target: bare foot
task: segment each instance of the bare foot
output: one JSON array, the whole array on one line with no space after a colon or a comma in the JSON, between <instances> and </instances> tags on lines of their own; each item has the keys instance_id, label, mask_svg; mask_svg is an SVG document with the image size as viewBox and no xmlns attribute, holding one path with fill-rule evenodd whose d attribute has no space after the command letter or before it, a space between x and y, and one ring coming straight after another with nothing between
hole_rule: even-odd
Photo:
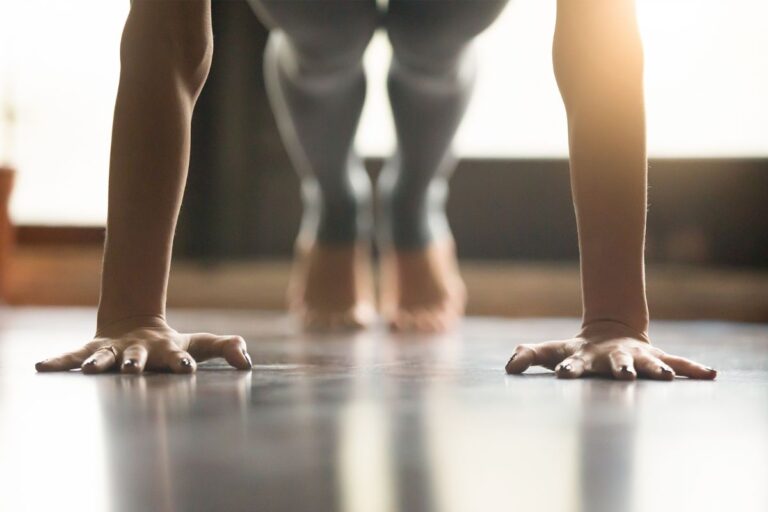
<instances>
[{"instance_id":1,"label":"bare foot","mask_svg":"<svg viewBox=\"0 0 768 512\"><path fill-rule=\"evenodd\" d=\"M329 330L351 330L363 328L369 325L375 319L369 249L363 244L335 245L308 244L297 242L295 261L289 291L289 308L299 317L303 327L308 330L324 331Z\"/></svg>"},{"instance_id":2,"label":"bare foot","mask_svg":"<svg viewBox=\"0 0 768 512\"><path fill-rule=\"evenodd\" d=\"M391 328L398 331L443 332L454 326L464 313L466 298L465 286L459 272L453 239L440 242L434 242L422 249L390 249L382 253L382 273L381 278L382 300L382 312Z\"/></svg>"}]
</instances>

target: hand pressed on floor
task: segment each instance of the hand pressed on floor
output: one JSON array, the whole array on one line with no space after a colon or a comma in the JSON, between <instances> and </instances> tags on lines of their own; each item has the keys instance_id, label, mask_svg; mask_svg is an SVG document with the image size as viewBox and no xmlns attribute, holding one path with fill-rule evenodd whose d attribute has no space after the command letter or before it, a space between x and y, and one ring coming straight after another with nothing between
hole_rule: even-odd
<instances>
[{"instance_id":1,"label":"hand pressed on floor","mask_svg":"<svg viewBox=\"0 0 768 512\"><path fill-rule=\"evenodd\" d=\"M694 379L713 380L717 375L717 371L679 356L671 355L651 345L647 336L617 322L606 321L588 325L574 338L534 344L524 344L517 346L506 367L506 372L510 374L520 374L531 366L541 366L554 370L557 378L576 378L593 375L610 377L620 380L633 380L637 377L658 380L672 380L678 375Z\"/></svg>"},{"instance_id":2,"label":"hand pressed on floor","mask_svg":"<svg viewBox=\"0 0 768 512\"><path fill-rule=\"evenodd\" d=\"M206 333L180 333L168 326L166 322L158 317L138 317L111 324L98 332L92 340L79 349L36 363L35 369L40 372L66 371L79 368L86 374L101 373L115 369L127 374L141 373L145 370L179 373L190 373L195 372L198 362L221 356L232 366L241 370L251 370L252 363L243 337L230 335L222 336Z\"/></svg>"}]
</instances>

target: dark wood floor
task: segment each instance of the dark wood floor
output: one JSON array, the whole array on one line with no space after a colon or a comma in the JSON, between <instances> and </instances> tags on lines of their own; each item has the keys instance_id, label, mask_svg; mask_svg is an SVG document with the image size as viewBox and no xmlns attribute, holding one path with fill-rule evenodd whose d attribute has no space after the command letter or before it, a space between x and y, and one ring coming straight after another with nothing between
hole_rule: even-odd
<instances>
[{"instance_id":1,"label":"dark wood floor","mask_svg":"<svg viewBox=\"0 0 768 512\"><path fill-rule=\"evenodd\" d=\"M195 376L152 375L124 377L119 375L35 374L34 361L85 341L93 329L93 310L8 310L0 311L0 510L189 511L345 511L354 512L519 510L524 511L767 511L768 500L768 326L706 322L656 323L651 333L660 347L707 363L721 370L717 382L688 381L620 383L597 379L558 381L546 370L518 377L505 376L503 367L515 343L568 336L577 328L577 320L467 320L459 334L442 338L396 338L379 329L359 336L301 336L285 317L255 313L174 312L171 317L179 328L241 333L247 338L256 366L252 373L235 372L216 362L203 365Z\"/></svg>"}]
</instances>

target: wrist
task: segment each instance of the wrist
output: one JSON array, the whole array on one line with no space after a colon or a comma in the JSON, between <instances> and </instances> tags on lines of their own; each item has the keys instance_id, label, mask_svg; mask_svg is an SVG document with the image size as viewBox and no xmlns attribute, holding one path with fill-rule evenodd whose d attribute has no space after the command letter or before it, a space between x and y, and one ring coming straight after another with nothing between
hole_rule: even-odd
<instances>
[{"instance_id":1,"label":"wrist","mask_svg":"<svg viewBox=\"0 0 768 512\"><path fill-rule=\"evenodd\" d=\"M583 322L581 331L578 335L581 337L595 339L607 339L619 337L626 337L636 339L650 344L650 339L648 335L647 322L643 324L642 328L638 328L624 321L610 318L598 318Z\"/></svg>"},{"instance_id":2,"label":"wrist","mask_svg":"<svg viewBox=\"0 0 768 512\"><path fill-rule=\"evenodd\" d=\"M162 295L158 298L151 294L145 293L140 283L136 283L136 286L132 289L125 286L119 286L105 276L102 279L102 286L97 315L97 334L105 329L113 330L122 326L138 325L145 323L149 326L160 326L165 325L165 299Z\"/></svg>"},{"instance_id":3,"label":"wrist","mask_svg":"<svg viewBox=\"0 0 768 512\"><path fill-rule=\"evenodd\" d=\"M644 292L640 293L625 292L622 301L618 298L611 299L607 297L600 297L600 300L585 301L584 305L582 326L585 327L592 324L611 323L624 326L633 331L647 336L650 318L647 303Z\"/></svg>"},{"instance_id":4,"label":"wrist","mask_svg":"<svg viewBox=\"0 0 768 512\"><path fill-rule=\"evenodd\" d=\"M100 309L97 316L96 337L108 337L116 333L122 333L139 328L168 328L164 314L142 313L138 313L108 314Z\"/></svg>"}]
</instances>

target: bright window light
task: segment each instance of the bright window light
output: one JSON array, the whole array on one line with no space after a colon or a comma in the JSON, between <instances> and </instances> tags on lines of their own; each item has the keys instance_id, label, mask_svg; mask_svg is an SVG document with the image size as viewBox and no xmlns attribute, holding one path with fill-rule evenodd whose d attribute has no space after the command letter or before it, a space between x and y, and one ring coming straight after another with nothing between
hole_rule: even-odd
<instances>
[{"instance_id":1,"label":"bright window light","mask_svg":"<svg viewBox=\"0 0 768 512\"><path fill-rule=\"evenodd\" d=\"M653 157L768 157L768 32L764 27L768 14L768 2L760 0L636 0L645 51L645 79L649 154ZM456 140L456 152L463 157L497 158L563 157L567 155L566 117L553 75L551 50L556 10L555 0L512 0L498 21L477 41L480 72L474 96ZM383 156L391 152L394 142L383 80L390 51L384 35L378 34L365 57L370 76L368 101L357 143L365 154Z\"/></svg>"},{"instance_id":2,"label":"bright window light","mask_svg":"<svg viewBox=\"0 0 768 512\"><path fill-rule=\"evenodd\" d=\"M129 4L128 0L0 0L0 109L12 102L17 121L11 139L4 123L0 123L0 161L10 159L20 171L11 211L17 223L102 225L106 216L106 187L112 114L119 70L119 39ZM763 53L768 46L768 32L762 27L768 16L768 1L754 0L637 0L645 49L649 151L653 157L768 157L768 61ZM565 116L551 69L551 44L555 15L555 0L512 0L496 24L478 40L480 74L475 95L456 141L457 153L465 157L498 158L566 157L567 148ZM395 142L384 83L390 52L384 34L377 34L365 57L369 76L369 94L356 144L366 156L387 156Z\"/></svg>"},{"instance_id":3,"label":"bright window light","mask_svg":"<svg viewBox=\"0 0 768 512\"><path fill-rule=\"evenodd\" d=\"M119 41L130 3L126 0L0 0L0 109L12 101L16 119L12 137L7 137L7 126L2 122L0 141L12 139L12 148L0 144L0 160L10 160L19 171L12 203L12 215L15 222L29 224L103 224L106 218L107 182L112 118L119 71Z\"/></svg>"}]
</instances>

